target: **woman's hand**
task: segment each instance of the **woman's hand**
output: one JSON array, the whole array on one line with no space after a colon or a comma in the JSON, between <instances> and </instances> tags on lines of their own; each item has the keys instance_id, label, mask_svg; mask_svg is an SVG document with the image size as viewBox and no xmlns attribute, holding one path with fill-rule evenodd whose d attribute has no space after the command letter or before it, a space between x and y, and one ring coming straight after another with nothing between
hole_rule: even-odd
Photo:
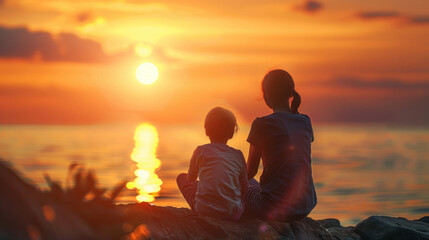
<instances>
[{"instance_id":1,"label":"woman's hand","mask_svg":"<svg viewBox=\"0 0 429 240\"><path fill-rule=\"evenodd\" d=\"M249 181L251 179L257 174L260 161L262 154L262 150L259 149L255 146L251 144L250 145L248 158L247 165L247 173Z\"/></svg>"}]
</instances>

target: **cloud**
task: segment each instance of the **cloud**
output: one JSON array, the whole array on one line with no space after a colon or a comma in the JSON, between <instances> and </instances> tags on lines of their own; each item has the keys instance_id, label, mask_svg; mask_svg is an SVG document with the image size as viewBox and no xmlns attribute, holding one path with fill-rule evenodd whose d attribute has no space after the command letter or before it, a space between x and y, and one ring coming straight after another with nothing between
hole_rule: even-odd
<instances>
[{"instance_id":1,"label":"cloud","mask_svg":"<svg viewBox=\"0 0 429 240\"><path fill-rule=\"evenodd\" d=\"M359 88L362 89L374 89L381 90L379 89L392 90L427 90L429 95L429 80L422 82L406 82L396 79L385 79L371 80L373 81L361 79L353 77L338 77L328 83L330 85L338 87L347 87L355 89Z\"/></svg>"},{"instance_id":2,"label":"cloud","mask_svg":"<svg viewBox=\"0 0 429 240\"><path fill-rule=\"evenodd\" d=\"M308 13L314 13L318 12L323 8L323 4L320 2L312 0L308 0L303 3L295 6L295 9Z\"/></svg>"},{"instance_id":3,"label":"cloud","mask_svg":"<svg viewBox=\"0 0 429 240\"><path fill-rule=\"evenodd\" d=\"M427 126L429 121L429 114L426 109L429 104L429 97L405 97L392 95L388 97L378 96L367 96L363 93L361 97L353 96L348 97L335 95L322 97L320 96L316 97L306 96L303 100L302 112L308 114L314 122L318 122L369 123L380 123L406 125L423 125Z\"/></svg>"},{"instance_id":4,"label":"cloud","mask_svg":"<svg viewBox=\"0 0 429 240\"><path fill-rule=\"evenodd\" d=\"M32 32L23 27L17 28L8 28L0 26L0 58L18 58L30 60L55 61L77 62L96 63L103 63L114 62L126 59L141 60L145 58L137 55L132 45L113 54L106 54L102 48L101 44L96 41L82 38L72 33L61 33L57 35L52 35L51 33L42 31L36 32ZM146 57L147 58L169 62L177 61L178 59L170 56L165 48L158 46L152 46L153 50L151 55Z\"/></svg>"},{"instance_id":5,"label":"cloud","mask_svg":"<svg viewBox=\"0 0 429 240\"><path fill-rule=\"evenodd\" d=\"M74 18L75 21L79 23L86 23L94 20L95 19L95 15L90 11L84 11L86 12L81 12L77 14Z\"/></svg>"},{"instance_id":6,"label":"cloud","mask_svg":"<svg viewBox=\"0 0 429 240\"><path fill-rule=\"evenodd\" d=\"M426 109L429 104L429 80L417 82L403 81L396 79L385 79L371 80L354 77L340 77L329 81L311 83L317 87L321 87L331 89L328 94L322 92L316 95L303 95L303 108L305 112L311 115L313 120L325 122L371 122L401 124L410 125L408 124L427 125L429 122L429 113Z\"/></svg>"},{"instance_id":7,"label":"cloud","mask_svg":"<svg viewBox=\"0 0 429 240\"><path fill-rule=\"evenodd\" d=\"M365 20L396 20L405 24L412 25L417 25L428 24L429 22L429 16L408 16L396 11L363 11L365 12L361 12L357 13L357 17L360 19Z\"/></svg>"},{"instance_id":8,"label":"cloud","mask_svg":"<svg viewBox=\"0 0 429 240\"><path fill-rule=\"evenodd\" d=\"M98 42L91 40L81 38L73 34L67 33L62 33L55 37L50 33L41 31L39 32L31 32L25 28L10 28L0 27L0 58L13 58L36 59L47 61L58 61L81 62L103 62L108 60L110 56L106 55Z\"/></svg>"},{"instance_id":9,"label":"cloud","mask_svg":"<svg viewBox=\"0 0 429 240\"><path fill-rule=\"evenodd\" d=\"M86 11L78 13L74 16L73 17L73 22L78 24L81 32L89 32L93 30L98 27L104 26L106 21L105 18L101 17L102 16L97 16L91 11Z\"/></svg>"},{"instance_id":10,"label":"cloud","mask_svg":"<svg viewBox=\"0 0 429 240\"><path fill-rule=\"evenodd\" d=\"M429 16L414 16L416 17L411 17L409 21L411 22L409 23L420 24L429 24Z\"/></svg>"},{"instance_id":11,"label":"cloud","mask_svg":"<svg viewBox=\"0 0 429 240\"><path fill-rule=\"evenodd\" d=\"M102 48L100 44L92 40L82 39L75 35L63 33L59 35L58 48L59 46L59 58L66 61L87 62L98 62L102 61L107 60L109 56L104 53Z\"/></svg>"},{"instance_id":12,"label":"cloud","mask_svg":"<svg viewBox=\"0 0 429 240\"><path fill-rule=\"evenodd\" d=\"M358 13L358 17L362 19L372 20L377 19L393 19L402 17L402 16L399 12L393 11L364 11L366 12L362 12Z\"/></svg>"}]
</instances>

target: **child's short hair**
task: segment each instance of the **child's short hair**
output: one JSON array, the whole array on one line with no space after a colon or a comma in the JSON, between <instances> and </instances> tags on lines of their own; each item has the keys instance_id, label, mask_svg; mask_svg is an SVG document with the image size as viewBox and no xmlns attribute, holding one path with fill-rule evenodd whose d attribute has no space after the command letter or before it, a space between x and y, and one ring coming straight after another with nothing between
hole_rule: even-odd
<instances>
[{"instance_id":1,"label":"child's short hair","mask_svg":"<svg viewBox=\"0 0 429 240\"><path fill-rule=\"evenodd\" d=\"M217 140L227 139L231 139L238 129L237 121L233 113L225 108L219 107L215 107L206 115L205 122L204 126L206 131L206 134L209 138Z\"/></svg>"}]
</instances>

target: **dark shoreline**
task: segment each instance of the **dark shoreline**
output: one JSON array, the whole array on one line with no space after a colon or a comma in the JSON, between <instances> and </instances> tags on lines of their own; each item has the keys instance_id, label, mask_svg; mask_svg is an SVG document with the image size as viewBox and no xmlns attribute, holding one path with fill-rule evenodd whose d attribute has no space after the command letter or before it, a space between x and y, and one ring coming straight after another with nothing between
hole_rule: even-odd
<instances>
[{"instance_id":1,"label":"dark shoreline","mask_svg":"<svg viewBox=\"0 0 429 240\"><path fill-rule=\"evenodd\" d=\"M91 173L78 172L74 177L74 188L63 189L56 183L46 178L52 190L43 192L22 179L18 174L5 164L0 161L0 239L60 239L65 240L70 239L287 239L291 240L296 239L344 239L351 240L366 239L429 240L429 217L424 217L417 220L408 220L404 218L396 218L384 216L371 216L355 226L343 227L337 219L314 220L310 218L306 218L300 221L289 223L251 219L243 219L238 222L234 222L197 216L186 208L164 207L157 206L146 203L122 204L118 205L114 204L114 199L121 189L121 185L105 195L104 189L97 189L95 179Z\"/></svg>"}]
</instances>

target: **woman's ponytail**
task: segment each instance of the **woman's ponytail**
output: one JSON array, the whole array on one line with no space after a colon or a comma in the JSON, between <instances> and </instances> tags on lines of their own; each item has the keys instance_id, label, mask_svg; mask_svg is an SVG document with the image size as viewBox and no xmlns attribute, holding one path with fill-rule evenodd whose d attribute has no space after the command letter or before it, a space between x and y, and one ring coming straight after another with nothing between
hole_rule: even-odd
<instances>
[{"instance_id":1,"label":"woman's ponytail","mask_svg":"<svg viewBox=\"0 0 429 240\"><path fill-rule=\"evenodd\" d=\"M299 93L294 90L296 89L293 89L292 94L293 99L292 100L291 105L291 109L292 113L298 113L298 109L301 103L301 96L298 94Z\"/></svg>"}]
</instances>

